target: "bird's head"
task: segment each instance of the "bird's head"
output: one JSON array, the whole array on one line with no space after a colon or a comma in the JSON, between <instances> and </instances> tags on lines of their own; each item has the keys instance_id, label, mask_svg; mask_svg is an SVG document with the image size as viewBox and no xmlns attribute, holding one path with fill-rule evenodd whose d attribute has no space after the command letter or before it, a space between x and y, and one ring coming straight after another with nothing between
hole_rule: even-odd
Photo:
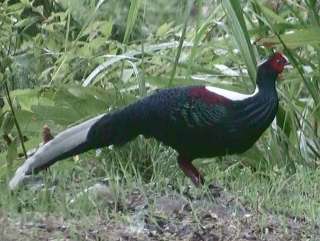
<instances>
[{"instance_id":1,"label":"bird's head","mask_svg":"<svg viewBox=\"0 0 320 241\"><path fill-rule=\"evenodd\" d=\"M267 70L272 72L276 74L281 74L284 69L287 64L288 66L288 60L282 53L278 52L276 52L264 62L259 66L267 68Z\"/></svg>"},{"instance_id":2,"label":"bird's head","mask_svg":"<svg viewBox=\"0 0 320 241\"><path fill-rule=\"evenodd\" d=\"M268 61L272 69L279 74L282 72L286 65L288 65L288 60L282 53L278 52L276 52Z\"/></svg>"},{"instance_id":3,"label":"bird's head","mask_svg":"<svg viewBox=\"0 0 320 241\"><path fill-rule=\"evenodd\" d=\"M259 87L266 86L274 86L276 80L278 76L278 75L282 73L286 65L288 65L288 60L282 53L278 52L276 52L270 57L265 61L259 65L258 69L257 78L257 83Z\"/></svg>"}]
</instances>

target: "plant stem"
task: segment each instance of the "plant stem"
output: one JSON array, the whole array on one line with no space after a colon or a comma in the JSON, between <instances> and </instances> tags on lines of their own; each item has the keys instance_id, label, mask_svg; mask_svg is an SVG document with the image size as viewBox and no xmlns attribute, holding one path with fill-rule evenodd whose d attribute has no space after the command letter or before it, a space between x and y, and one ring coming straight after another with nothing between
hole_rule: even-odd
<instances>
[{"instance_id":1,"label":"plant stem","mask_svg":"<svg viewBox=\"0 0 320 241\"><path fill-rule=\"evenodd\" d=\"M28 156L27 155L26 149L24 144L23 137L19 124L16 117L15 112L13 107L7 82L5 80L4 87L5 85L5 90L8 103L13 116L14 122L18 132L18 134L21 144L25 158L27 159Z\"/></svg>"}]
</instances>

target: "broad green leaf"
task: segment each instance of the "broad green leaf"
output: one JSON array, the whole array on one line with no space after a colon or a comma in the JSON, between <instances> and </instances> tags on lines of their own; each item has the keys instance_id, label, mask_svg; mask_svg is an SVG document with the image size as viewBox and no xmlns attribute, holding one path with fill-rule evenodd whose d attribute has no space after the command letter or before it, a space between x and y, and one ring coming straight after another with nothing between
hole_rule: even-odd
<instances>
[{"instance_id":1,"label":"broad green leaf","mask_svg":"<svg viewBox=\"0 0 320 241\"><path fill-rule=\"evenodd\" d=\"M25 110L21 110L17 112L16 113L16 117L20 126L22 133L28 137L29 138L32 136L36 136L36 137L40 136L41 131L44 124L47 122L39 120L36 115L33 112Z\"/></svg>"},{"instance_id":2,"label":"broad green leaf","mask_svg":"<svg viewBox=\"0 0 320 241\"><path fill-rule=\"evenodd\" d=\"M255 1L256 4L258 4L261 10L264 14L265 15L275 23L273 24L280 23L287 23L286 19L277 14L271 9L270 8L265 6L261 1Z\"/></svg>"},{"instance_id":3,"label":"broad green leaf","mask_svg":"<svg viewBox=\"0 0 320 241\"><path fill-rule=\"evenodd\" d=\"M52 121L60 125L65 126L66 126L77 121L82 118L81 117L81 116L77 110L64 106L50 106L38 105L32 107L32 111L35 113L37 120L45 122L46 121Z\"/></svg>"},{"instance_id":4,"label":"broad green leaf","mask_svg":"<svg viewBox=\"0 0 320 241\"><path fill-rule=\"evenodd\" d=\"M31 107L40 103L42 104L49 105L53 105L53 101L52 100L54 93L54 89L52 88L39 88L35 89L21 89L13 91L9 94L14 98L14 97L18 98L22 109L27 110L31 110Z\"/></svg>"}]
</instances>

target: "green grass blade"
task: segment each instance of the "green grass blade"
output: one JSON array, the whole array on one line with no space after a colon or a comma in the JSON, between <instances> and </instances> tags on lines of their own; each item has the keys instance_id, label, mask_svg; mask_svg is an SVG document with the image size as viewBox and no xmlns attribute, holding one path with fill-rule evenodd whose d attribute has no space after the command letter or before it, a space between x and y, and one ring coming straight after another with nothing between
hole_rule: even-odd
<instances>
[{"instance_id":1,"label":"green grass blade","mask_svg":"<svg viewBox=\"0 0 320 241\"><path fill-rule=\"evenodd\" d=\"M125 33L123 41L123 43L127 43L129 40L135 24L138 16L139 11L141 4L141 0L131 0L130 8L129 10L126 27Z\"/></svg>"},{"instance_id":2,"label":"green grass blade","mask_svg":"<svg viewBox=\"0 0 320 241\"><path fill-rule=\"evenodd\" d=\"M189 0L187 4L185 13L184 24L181 36L179 41L179 45L178 47L176 56L173 68L171 74L169 82L169 86L171 86L176 72L176 69L178 64L182 49L184 40L186 34L187 24L188 26L188 21L191 9L192 9L193 1L194 0Z\"/></svg>"},{"instance_id":3,"label":"green grass blade","mask_svg":"<svg viewBox=\"0 0 320 241\"><path fill-rule=\"evenodd\" d=\"M228 17L229 22L231 31L247 67L249 75L252 81L255 82L256 72L256 67L257 65L253 49L251 44L249 34L245 22L243 15L242 8L238 0L223 0L222 3L226 13Z\"/></svg>"},{"instance_id":4,"label":"green grass blade","mask_svg":"<svg viewBox=\"0 0 320 241\"><path fill-rule=\"evenodd\" d=\"M320 31L319 27L311 26L309 26L302 29L293 30L293 32L282 34L280 36L281 38L286 44L289 48L293 48L306 46L311 45L316 46L320 44ZM269 37L260 39L259 41L262 45L266 46L281 45L281 43L278 37L274 36L275 37Z\"/></svg>"},{"instance_id":5,"label":"green grass blade","mask_svg":"<svg viewBox=\"0 0 320 241\"><path fill-rule=\"evenodd\" d=\"M211 32L218 24L216 22L214 25L212 24L213 20L217 18L217 13L220 12L221 12L222 8L221 4L217 6L217 7L208 17L199 27L197 27L193 41L193 45L191 49L191 53L188 62L189 68L188 66L188 70L189 74L191 70L191 66L194 61L195 57L201 43L206 37L209 27ZM225 14L224 14L220 17L219 17L218 21L221 21L224 17L225 19Z\"/></svg>"}]
</instances>

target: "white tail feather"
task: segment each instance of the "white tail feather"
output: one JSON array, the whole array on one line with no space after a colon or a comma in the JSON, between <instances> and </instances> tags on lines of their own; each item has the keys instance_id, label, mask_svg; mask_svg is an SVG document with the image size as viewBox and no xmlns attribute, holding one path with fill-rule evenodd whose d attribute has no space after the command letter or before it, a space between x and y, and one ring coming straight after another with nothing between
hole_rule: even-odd
<instances>
[{"instance_id":1,"label":"white tail feather","mask_svg":"<svg viewBox=\"0 0 320 241\"><path fill-rule=\"evenodd\" d=\"M99 115L80 124L70 128L60 133L56 137L39 148L35 154L27 159L16 171L14 177L10 180L9 184L9 188L12 190L16 188L24 179L28 173L32 173L33 170L43 166L45 166L53 160L58 156L69 151L86 142L88 133L90 129L103 115Z\"/></svg>"}]
</instances>

